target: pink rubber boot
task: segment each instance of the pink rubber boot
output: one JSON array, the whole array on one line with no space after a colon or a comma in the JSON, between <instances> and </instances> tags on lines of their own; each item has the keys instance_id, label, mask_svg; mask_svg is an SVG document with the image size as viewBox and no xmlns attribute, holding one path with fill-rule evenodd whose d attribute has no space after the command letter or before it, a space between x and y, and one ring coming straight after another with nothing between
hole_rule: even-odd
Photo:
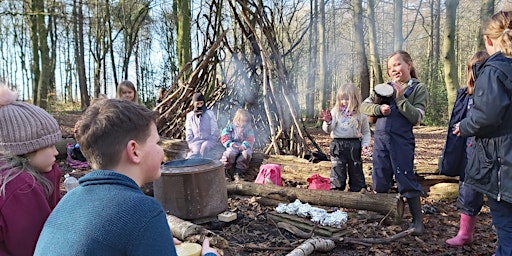
<instances>
[{"instance_id":1,"label":"pink rubber boot","mask_svg":"<svg viewBox=\"0 0 512 256\"><path fill-rule=\"evenodd\" d=\"M448 245L457 247L472 243L473 242L473 238L474 230L477 218L477 216L472 216L461 213L460 222L460 228L458 232L457 236L456 236L445 241Z\"/></svg>"}]
</instances>

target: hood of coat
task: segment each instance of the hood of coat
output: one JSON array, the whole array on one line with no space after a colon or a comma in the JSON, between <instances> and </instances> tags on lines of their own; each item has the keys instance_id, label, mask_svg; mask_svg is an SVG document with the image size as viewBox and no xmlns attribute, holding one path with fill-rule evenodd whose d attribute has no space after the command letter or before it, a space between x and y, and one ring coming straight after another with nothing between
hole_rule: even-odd
<instances>
[{"instance_id":1,"label":"hood of coat","mask_svg":"<svg viewBox=\"0 0 512 256\"><path fill-rule=\"evenodd\" d=\"M496 52L496 53L490 56L487 60L483 62L477 63L473 66L473 73L475 80L476 80L479 75L487 66L491 66L503 72L503 74L507 76L508 80L512 80L512 58L509 58L505 56L502 52Z\"/></svg>"}]
</instances>

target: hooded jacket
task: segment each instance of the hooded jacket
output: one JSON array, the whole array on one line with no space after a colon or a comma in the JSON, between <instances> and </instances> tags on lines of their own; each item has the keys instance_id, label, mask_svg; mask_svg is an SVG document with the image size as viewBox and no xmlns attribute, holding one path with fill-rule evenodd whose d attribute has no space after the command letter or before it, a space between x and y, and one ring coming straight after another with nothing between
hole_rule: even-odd
<instances>
[{"instance_id":1,"label":"hooded jacket","mask_svg":"<svg viewBox=\"0 0 512 256\"><path fill-rule=\"evenodd\" d=\"M474 67L475 77L474 105L470 112L471 114L460 122L459 128L461 136L466 137L476 136L476 143L473 153L469 160L466 172L465 184L467 184L476 190L482 192L498 201L502 200L512 203L512 76L512 58L507 58L500 51L491 56L484 62Z\"/></svg>"}]
</instances>

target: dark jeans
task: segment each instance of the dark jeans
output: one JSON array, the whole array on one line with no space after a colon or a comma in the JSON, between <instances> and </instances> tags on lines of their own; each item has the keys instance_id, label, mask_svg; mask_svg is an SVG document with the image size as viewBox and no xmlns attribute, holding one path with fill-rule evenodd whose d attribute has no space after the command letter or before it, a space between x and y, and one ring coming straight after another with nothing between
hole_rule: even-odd
<instances>
[{"instance_id":1,"label":"dark jeans","mask_svg":"<svg viewBox=\"0 0 512 256\"><path fill-rule=\"evenodd\" d=\"M512 204L508 202L503 201L499 201L499 202L492 198L488 197L488 202L491 212L492 220L497 232L498 238L498 247L496 250L496 256L508 256L512 255Z\"/></svg>"},{"instance_id":2,"label":"dark jeans","mask_svg":"<svg viewBox=\"0 0 512 256\"><path fill-rule=\"evenodd\" d=\"M362 167L361 152L361 140L357 138L351 138L349 139L335 139L331 142L330 151L332 166L330 177L331 181L331 189L336 190L344 190L346 186L347 172L349 179L349 191L354 192L359 192L362 188L366 188L364 175Z\"/></svg>"},{"instance_id":3,"label":"dark jeans","mask_svg":"<svg viewBox=\"0 0 512 256\"><path fill-rule=\"evenodd\" d=\"M483 194L469 187L462 182L459 182L459 196L457 201L457 205L461 213L472 216L477 216L480 211L484 203L483 198Z\"/></svg>"}]
</instances>

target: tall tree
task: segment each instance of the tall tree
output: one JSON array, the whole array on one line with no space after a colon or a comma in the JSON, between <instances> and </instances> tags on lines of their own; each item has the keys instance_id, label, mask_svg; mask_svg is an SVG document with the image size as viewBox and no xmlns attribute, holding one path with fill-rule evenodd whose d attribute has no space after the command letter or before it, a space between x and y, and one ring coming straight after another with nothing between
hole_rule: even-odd
<instances>
[{"instance_id":1,"label":"tall tree","mask_svg":"<svg viewBox=\"0 0 512 256\"><path fill-rule=\"evenodd\" d=\"M321 104L321 109L328 109L328 100L330 99L329 92L329 87L327 84L327 68L326 45L327 45L325 27L326 27L325 18L325 7L326 1L320 0L319 5L319 11L320 21L318 24L319 46L318 52L319 54L318 84L319 88L319 101Z\"/></svg>"},{"instance_id":2,"label":"tall tree","mask_svg":"<svg viewBox=\"0 0 512 256\"><path fill-rule=\"evenodd\" d=\"M78 75L78 79L80 91L81 107L83 109L87 108L90 104L90 99L88 91L86 74L85 67L85 59L84 34L83 29L84 21L82 8L83 4L82 0L73 0L73 17L75 17L73 25L73 32L75 40L75 56L77 64L76 65Z\"/></svg>"},{"instance_id":3,"label":"tall tree","mask_svg":"<svg viewBox=\"0 0 512 256\"><path fill-rule=\"evenodd\" d=\"M381 63L380 56L378 50L378 45L377 32L375 14L375 0L368 0L368 15L367 20L368 18L369 32L369 40L370 60L372 69L372 73L374 78L374 85L384 82Z\"/></svg>"},{"instance_id":4,"label":"tall tree","mask_svg":"<svg viewBox=\"0 0 512 256\"><path fill-rule=\"evenodd\" d=\"M448 0L445 2L446 8L446 16L445 18L446 22L444 28L444 36L443 43L442 56L444 68L444 72L445 84L448 100L448 113L451 113L454 104L456 93L457 88L459 88L458 70L456 61L455 52L455 35L456 37L455 28L455 24L459 0Z\"/></svg>"},{"instance_id":5,"label":"tall tree","mask_svg":"<svg viewBox=\"0 0 512 256\"><path fill-rule=\"evenodd\" d=\"M190 0L177 0L178 5L177 6L177 45L178 63L180 70L184 68L187 63L191 61L191 17ZM191 73L187 70L182 78L182 81L186 81Z\"/></svg>"},{"instance_id":6,"label":"tall tree","mask_svg":"<svg viewBox=\"0 0 512 256\"><path fill-rule=\"evenodd\" d=\"M121 70L124 80L128 79L129 65L130 59L138 41L139 32L141 28L145 23L149 17L150 1L146 0L124 0L119 2L114 11L119 31L123 31L123 36L122 63Z\"/></svg>"},{"instance_id":7,"label":"tall tree","mask_svg":"<svg viewBox=\"0 0 512 256\"><path fill-rule=\"evenodd\" d=\"M368 64L366 54L364 37L363 24L363 19L362 0L353 0L352 3L354 10L353 22L355 37L355 44L356 58L354 62L356 70L359 74L359 79L361 92L361 96L363 99L369 96L369 90L370 86Z\"/></svg>"},{"instance_id":8,"label":"tall tree","mask_svg":"<svg viewBox=\"0 0 512 256\"><path fill-rule=\"evenodd\" d=\"M306 115L308 119L312 119L315 114L315 83L316 79L317 59L317 39L318 35L317 16L317 12L318 0L310 0L310 24L309 42L308 59L309 59L308 66L307 80L306 91L306 106L308 106L306 109Z\"/></svg>"},{"instance_id":9,"label":"tall tree","mask_svg":"<svg viewBox=\"0 0 512 256\"><path fill-rule=\"evenodd\" d=\"M494 14L494 9L495 1L493 0L482 0L480 10L480 28L477 39L478 45L478 49L482 50L485 49L485 46L483 38L483 33L482 29L484 28L486 23L490 17Z\"/></svg>"},{"instance_id":10,"label":"tall tree","mask_svg":"<svg viewBox=\"0 0 512 256\"><path fill-rule=\"evenodd\" d=\"M394 5L393 4L394 9L393 30L393 47L394 51L400 50L402 49L403 41L403 34L402 30L403 26L403 1L401 0L397 0L393 1Z\"/></svg>"}]
</instances>

